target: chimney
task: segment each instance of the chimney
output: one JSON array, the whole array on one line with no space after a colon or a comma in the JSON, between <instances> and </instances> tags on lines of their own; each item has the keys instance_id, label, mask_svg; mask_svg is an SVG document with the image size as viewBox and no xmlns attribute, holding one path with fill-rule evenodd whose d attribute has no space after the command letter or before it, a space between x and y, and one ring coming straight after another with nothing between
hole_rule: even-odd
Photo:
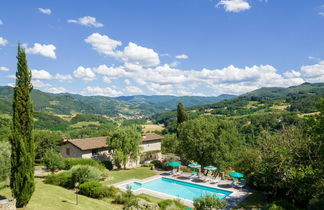
<instances>
[{"instance_id":1,"label":"chimney","mask_svg":"<svg viewBox=\"0 0 324 210\"><path fill-rule=\"evenodd\" d=\"M62 137L62 142L67 142L68 140L69 139L65 136Z\"/></svg>"}]
</instances>

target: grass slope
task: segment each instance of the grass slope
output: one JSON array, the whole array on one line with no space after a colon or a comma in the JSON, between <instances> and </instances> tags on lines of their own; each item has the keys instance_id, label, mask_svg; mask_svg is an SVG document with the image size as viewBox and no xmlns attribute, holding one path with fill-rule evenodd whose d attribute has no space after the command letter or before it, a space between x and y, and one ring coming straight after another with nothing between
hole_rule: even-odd
<instances>
[{"instance_id":1,"label":"grass slope","mask_svg":"<svg viewBox=\"0 0 324 210\"><path fill-rule=\"evenodd\" d=\"M76 210L107 209L112 209L110 210L118 209L122 209L121 205L112 204L110 200L102 200L94 199L79 195L79 203L80 204L76 205L76 196L74 190L68 190L64 188L57 186L46 184L45 185L41 179L36 179L36 186L35 191L29 203L23 210L40 210L38 209L47 210ZM5 188L0 191L0 196L11 197L9 188Z\"/></svg>"}]
</instances>

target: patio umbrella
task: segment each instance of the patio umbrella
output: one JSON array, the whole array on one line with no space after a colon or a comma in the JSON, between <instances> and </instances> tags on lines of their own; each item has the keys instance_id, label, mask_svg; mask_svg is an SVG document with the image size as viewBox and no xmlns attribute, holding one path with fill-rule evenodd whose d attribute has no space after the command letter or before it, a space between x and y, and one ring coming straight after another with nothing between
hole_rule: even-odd
<instances>
[{"instance_id":1,"label":"patio umbrella","mask_svg":"<svg viewBox=\"0 0 324 210\"><path fill-rule=\"evenodd\" d=\"M213 166L208 166L204 167L204 170L211 171L216 171L217 169L217 167Z\"/></svg>"},{"instance_id":2,"label":"patio umbrella","mask_svg":"<svg viewBox=\"0 0 324 210\"><path fill-rule=\"evenodd\" d=\"M244 174L237 172L233 172L228 175L231 176L233 178L243 178L244 176Z\"/></svg>"},{"instance_id":3,"label":"patio umbrella","mask_svg":"<svg viewBox=\"0 0 324 210\"><path fill-rule=\"evenodd\" d=\"M201 165L199 164L190 164L187 166L194 169L198 169L201 168Z\"/></svg>"},{"instance_id":4,"label":"patio umbrella","mask_svg":"<svg viewBox=\"0 0 324 210\"><path fill-rule=\"evenodd\" d=\"M174 167L178 167L182 164L181 163L177 162L170 162L169 161L168 166Z\"/></svg>"}]
</instances>

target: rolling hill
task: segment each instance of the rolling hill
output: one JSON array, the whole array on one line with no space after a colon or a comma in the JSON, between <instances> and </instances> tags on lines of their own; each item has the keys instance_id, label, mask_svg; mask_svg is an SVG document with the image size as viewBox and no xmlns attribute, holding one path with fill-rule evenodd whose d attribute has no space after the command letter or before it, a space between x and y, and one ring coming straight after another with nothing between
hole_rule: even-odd
<instances>
[{"instance_id":1,"label":"rolling hill","mask_svg":"<svg viewBox=\"0 0 324 210\"><path fill-rule=\"evenodd\" d=\"M287 88L279 88L275 87L271 88L261 88L256 90L239 96L235 98L220 101L216 103L204 105L193 106L187 109L192 119L200 115L216 115L220 117L238 118L238 117L250 115L261 115L274 114L295 113L300 114L316 112L317 111L316 104L320 98L324 97L324 83L305 83L300 85ZM154 115L152 118L156 123L162 123L166 126L173 124L176 120L176 111L172 111Z\"/></svg>"},{"instance_id":2,"label":"rolling hill","mask_svg":"<svg viewBox=\"0 0 324 210\"><path fill-rule=\"evenodd\" d=\"M35 110L38 112L44 112L48 114L63 115L70 115L74 113L80 113L106 115L108 117L135 118L147 117L153 114L165 112L176 108L177 105L180 101L188 105L186 106L192 106L217 102L221 100L236 97L232 95L223 95L216 97L184 96L186 97L168 96L123 96L115 98L100 96L85 96L74 94L65 93L61 94L55 94L43 92L35 89L31 94ZM11 104L13 91L13 87L3 86L0 89L0 113L9 113L11 109Z\"/></svg>"}]
</instances>

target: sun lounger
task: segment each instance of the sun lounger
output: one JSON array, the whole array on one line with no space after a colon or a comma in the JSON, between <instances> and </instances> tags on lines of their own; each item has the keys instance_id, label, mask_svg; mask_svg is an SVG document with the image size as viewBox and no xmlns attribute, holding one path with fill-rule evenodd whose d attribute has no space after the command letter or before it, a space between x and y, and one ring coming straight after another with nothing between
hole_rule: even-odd
<instances>
[{"instance_id":1,"label":"sun lounger","mask_svg":"<svg viewBox=\"0 0 324 210\"><path fill-rule=\"evenodd\" d=\"M210 182L210 184L214 184L219 183L220 179L217 177L215 178L213 178Z\"/></svg>"}]
</instances>

